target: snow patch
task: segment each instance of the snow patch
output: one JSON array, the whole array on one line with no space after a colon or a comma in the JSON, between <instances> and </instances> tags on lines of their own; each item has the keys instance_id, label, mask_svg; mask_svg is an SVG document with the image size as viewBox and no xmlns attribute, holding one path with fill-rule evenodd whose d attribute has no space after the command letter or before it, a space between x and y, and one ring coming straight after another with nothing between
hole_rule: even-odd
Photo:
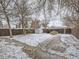
<instances>
[{"instance_id":1,"label":"snow patch","mask_svg":"<svg viewBox=\"0 0 79 59\"><path fill-rule=\"evenodd\" d=\"M5 42L5 40L1 40L0 43L0 59L33 59L29 57L29 55L24 53L21 49L23 47L18 47L11 44L8 43L10 42Z\"/></svg>"},{"instance_id":2,"label":"snow patch","mask_svg":"<svg viewBox=\"0 0 79 59\"><path fill-rule=\"evenodd\" d=\"M31 34L23 36L23 35L13 37L16 39L16 40L27 44L31 46L35 46L35 47L40 43L46 40L50 40L53 36L49 34L43 33L45 34Z\"/></svg>"}]
</instances>

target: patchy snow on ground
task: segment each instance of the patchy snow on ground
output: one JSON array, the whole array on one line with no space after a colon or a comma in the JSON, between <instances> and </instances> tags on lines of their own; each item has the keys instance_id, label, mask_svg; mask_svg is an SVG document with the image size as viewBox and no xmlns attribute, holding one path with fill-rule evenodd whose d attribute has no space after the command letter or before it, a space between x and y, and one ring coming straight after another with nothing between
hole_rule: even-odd
<instances>
[{"instance_id":1,"label":"patchy snow on ground","mask_svg":"<svg viewBox=\"0 0 79 59\"><path fill-rule=\"evenodd\" d=\"M79 40L74 36L70 34L61 34L53 35L44 33L42 34L35 34L21 35L14 36L14 39L23 43L27 44L27 45L36 47L40 44L42 45L39 46L41 49L42 50L38 49L40 51L44 50L44 51L48 49L49 50L45 52L47 53L41 52L43 53L39 52L34 52L37 56L39 54L42 59L46 58L45 57L49 57L47 58L50 59L50 58L51 57L46 55L44 58L42 58L43 55L48 53L52 54L51 56L55 56L53 54L56 54L56 58L57 56L61 56L62 58L62 56L66 58L67 59L79 59ZM44 44L45 42L45 46ZM52 57L51 58L54 59ZM61 59L60 57L59 59ZM50 43L47 43L48 42Z\"/></svg>"},{"instance_id":2,"label":"patchy snow on ground","mask_svg":"<svg viewBox=\"0 0 79 59\"><path fill-rule=\"evenodd\" d=\"M79 50L74 47L75 46L71 46L66 49L65 53L70 54L66 56L70 59L79 59Z\"/></svg>"},{"instance_id":3,"label":"patchy snow on ground","mask_svg":"<svg viewBox=\"0 0 79 59\"><path fill-rule=\"evenodd\" d=\"M35 47L40 43L46 41L44 40L49 40L54 37L50 34L49 34L43 33L45 34L30 34L23 36L24 35L14 36L14 40L15 38L16 40L27 44L31 46L35 46Z\"/></svg>"},{"instance_id":4,"label":"patchy snow on ground","mask_svg":"<svg viewBox=\"0 0 79 59\"><path fill-rule=\"evenodd\" d=\"M79 42L79 41L75 36L68 34L60 34L61 39L60 40L65 43L71 45L71 44L75 44Z\"/></svg>"},{"instance_id":5,"label":"patchy snow on ground","mask_svg":"<svg viewBox=\"0 0 79 59\"><path fill-rule=\"evenodd\" d=\"M79 49L75 48L77 47L73 45L77 44L75 45L79 46L79 41L75 36L67 34L63 34L59 36L61 36L61 41L66 44L70 46L66 49L65 53L69 55L66 56L70 59L79 59Z\"/></svg>"},{"instance_id":6,"label":"patchy snow on ground","mask_svg":"<svg viewBox=\"0 0 79 59\"><path fill-rule=\"evenodd\" d=\"M64 57L64 59L66 58L66 59L79 59L79 48L78 47L79 47L79 40L74 36L70 34L58 34L58 35L56 35L54 38L53 37L51 41L49 41L49 43L47 43L47 44L45 43L46 41L42 43L41 44L39 51L45 51L41 53L41 52L38 52L38 54L42 56L43 54L45 54L46 56L45 57L51 58L50 57L53 59L54 59L53 57L50 56L53 56L56 55L57 58L58 56ZM46 54L50 54L47 56ZM76 47L76 44L78 47ZM61 58L58 58L58 59L61 59ZM42 49L40 50L40 49ZM46 52L44 53L44 52ZM45 54L45 53L47 53ZM45 46L45 47L44 47ZM37 53L36 53L37 54ZM43 58L44 59L44 58Z\"/></svg>"},{"instance_id":7,"label":"patchy snow on ground","mask_svg":"<svg viewBox=\"0 0 79 59\"><path fill-rule=\"evenodd\" d=\"M23 47L19 47L9 43L9 42L4 41L6 40L0 39L0 59L31 59L28 54L24 53L21 49Z\"/></svg>"}]
</instances>

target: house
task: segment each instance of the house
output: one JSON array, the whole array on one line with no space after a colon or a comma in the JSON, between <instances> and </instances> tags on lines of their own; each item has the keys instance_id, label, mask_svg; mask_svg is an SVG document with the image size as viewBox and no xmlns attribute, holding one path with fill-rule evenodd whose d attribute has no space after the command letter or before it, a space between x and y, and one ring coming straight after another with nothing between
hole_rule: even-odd
<instances>
[{"instance_id":1,"label":"house","mask_svg":"<svg viewBox=\"0 0 79 59\"><path fill-rule=\"evenodd\" d=\"M41 27L40 26L39 22L40 24L40 20L32 20L31 28L32 27L34 29Z\"/></svg>"}]
</instances>

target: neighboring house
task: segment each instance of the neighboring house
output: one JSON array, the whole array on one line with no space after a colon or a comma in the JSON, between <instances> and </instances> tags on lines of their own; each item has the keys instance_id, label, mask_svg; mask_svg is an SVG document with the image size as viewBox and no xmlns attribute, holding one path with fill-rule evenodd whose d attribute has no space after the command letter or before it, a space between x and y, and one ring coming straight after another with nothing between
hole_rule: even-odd
<instances>
[{"instance_id":1,"label":"neighboring house","mask_svg":"<svg viewBox=\"0 0 79 59\"><path fill-rule=\"evenodd\" d=\"M37 20L33 20L31 26L33 29L39 28L40 27L39 22L41 21Z\"/></svg>"},{"instance_id":2,"label":"neighboring house","mask_svg":"<svg viewBox=\"0 0 79 59\"><path fill-rule=\"evenodd\" d=\"M22 22L21 21L16 24L16 28L22 28ZM24 21L25 28L28 28L28 22L30 21Z\"/></svg>"},{"instance_id":3,"label":"neighboring house","mask_svg":"<svg viewBox=\"0 0 79 59\"><path fill-rule=\"evenodd\" d=\"M4 24L3 27L3 29L8 29L9 28L7 24Z\"/></svg>"},{"instance_id":4,"label":"neighboring house","mask_svg":"<svg viewBox=\"0 0 79 59\"><path fill-rule=\"evenodd\" d=\"M43 30L42 25L40 20L35 20L33 21L32 22L32 26L31 26L34 30L35 28L35 33L40 34L38 33L43 33Z\"/></svg>"},{"instance_id":5,"label":"neighboring house","mask_svg":"<svg viewBox=\"0 0 79 59\"><path fill-rule=\"evenodd\" d=\"M16 23L16 28L22 28L21 22L20 21L17 25Z\"/></svg>"}]
</instances>

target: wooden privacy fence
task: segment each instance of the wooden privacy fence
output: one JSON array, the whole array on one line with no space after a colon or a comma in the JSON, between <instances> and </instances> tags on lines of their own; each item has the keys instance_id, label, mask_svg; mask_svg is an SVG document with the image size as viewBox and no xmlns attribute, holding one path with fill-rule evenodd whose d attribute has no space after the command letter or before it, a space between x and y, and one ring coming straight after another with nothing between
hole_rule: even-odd
<instances>
[{"instance_id":1,"label":"wooden privacy fence","mask_svg":"<svg viewBox=\"0 0 79 59\"><path fill-rule=\"evenodd\" d=\"M46 33L50 33L52 31L57 31L59 33L64 33L64 29L43 29L43 32ZM9 36L9 29L0 29L0 36ZM18 35L23 34L23 29L12 29L12 34L14 35ZM35 33L34 29L26 29L26 34L31 33ZM71 29L66 29L66 33L69 34L71 33Z\"/></svg>"}]
</instances>

